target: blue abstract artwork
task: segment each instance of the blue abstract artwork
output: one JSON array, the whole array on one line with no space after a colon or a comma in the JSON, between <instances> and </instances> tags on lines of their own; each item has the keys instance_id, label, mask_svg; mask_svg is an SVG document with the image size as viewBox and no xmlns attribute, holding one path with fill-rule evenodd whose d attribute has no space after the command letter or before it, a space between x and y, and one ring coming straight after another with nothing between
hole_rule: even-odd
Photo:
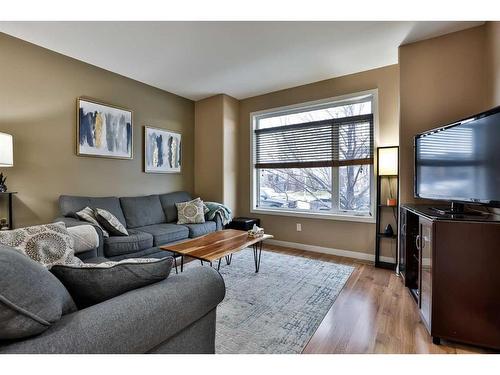
<instances>
[{"instance_id":1,"label":"blue abstract artwork","mask_svg":"<svg viewBox=\"0 0 500 375\"><path fill-rule=\"evenodd\" d=\"M133 158L132 112L128 110L115 107L87 99L78 98L78 113L77 154L84 156L94 156L129 159Z\"/></svg>"},{"instance_id":2,"label":"blue abstract artwork","mask_svg":"<svg viewBox=\"0 0 500 375\"><path fill-rule=\"evenodd\" d=\"M157 128L145 127L145 172L156 173L173 173L180 172L182 162L181 157L182 153L181 134L179 133Z\"/></svg>"}]
</instances>

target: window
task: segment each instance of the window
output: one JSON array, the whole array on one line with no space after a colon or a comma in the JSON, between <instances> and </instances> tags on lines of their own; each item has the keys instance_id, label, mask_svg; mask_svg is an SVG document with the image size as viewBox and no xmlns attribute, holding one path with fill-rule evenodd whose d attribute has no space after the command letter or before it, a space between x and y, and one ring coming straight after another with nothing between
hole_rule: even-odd
<instances>
[{"instance_id":1,"label":"window","mask_svg":"<svg viewBox=\"0 0 500 375\"><path fill-rule=\"evenodd\" d=\"M370 218L373 206L373 181L374 119L373 112L374 94L371 93L337 101L269 111L252 114L252 143L253 189L252 210L257 211L290 212L321 216L357 216Z\"/></svg>"}]
</instances>

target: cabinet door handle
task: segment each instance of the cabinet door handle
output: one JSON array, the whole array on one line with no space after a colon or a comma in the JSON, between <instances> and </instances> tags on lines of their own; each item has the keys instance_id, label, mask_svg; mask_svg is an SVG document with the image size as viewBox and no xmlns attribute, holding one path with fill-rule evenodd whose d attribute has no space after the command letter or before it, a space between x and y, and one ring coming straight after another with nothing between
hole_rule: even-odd
<instances>
[{"instance_id":1,"label":"cabinet door handle","mask_svg":"<svg viewBox=\"0 0 500 375\"><path fill-rule=\"evenodd\" d=\"M403 224L402 227L402 234L405 234L406 232L406 226L407 228L406 224Z\"/></svg>"},{"instance_id":2,"label":"cabinet door handle","mask_svg":"<svg viewBox=\"0 0 500 375\"><path fill-rule=\"evenodd\" d=\"M416 238L415 242L416 246L417 249L420 250L420 235L417 235Z\"/></svg>"}]
</instances>

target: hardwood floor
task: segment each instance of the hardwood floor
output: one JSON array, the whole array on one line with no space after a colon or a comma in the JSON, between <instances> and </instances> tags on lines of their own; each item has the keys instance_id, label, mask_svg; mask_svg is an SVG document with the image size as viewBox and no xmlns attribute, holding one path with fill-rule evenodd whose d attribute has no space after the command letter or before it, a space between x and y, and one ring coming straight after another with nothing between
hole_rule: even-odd
<instances>
[{"instance_id":1,"label":"hardwood floor","mask_svg":"<svg viewBox=\"0 0 500 375\"><path fill-rule=\"evenodd\" d=\"M415 353L485 353L484 349L443 341L441 345L434 345L423 324L420 319L417 307L408 292L394 272L376 268L368 263L352 259L268 245L264 245L265 250L350 265L356 268L344 288L303 351L307 354L320 353Z\"/></svg>"}]
</instances>

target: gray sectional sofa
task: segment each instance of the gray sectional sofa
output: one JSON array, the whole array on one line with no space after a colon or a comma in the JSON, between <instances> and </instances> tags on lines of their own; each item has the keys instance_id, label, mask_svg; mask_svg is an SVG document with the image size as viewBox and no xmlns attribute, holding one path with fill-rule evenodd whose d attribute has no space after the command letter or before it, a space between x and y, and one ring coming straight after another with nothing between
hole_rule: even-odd
<instances>
[{"instance_id":1,"label":"gray sectional sofa","mask_svg":"<svg viewBox=\"0 0 500 375\"><path fill-rule=\"evenodd\" d=\"M166 280L127 292L108 300L75 312L63 315L61 319L41 334L24 339L4 341L0 340L0 354L52 354L138 354L142 353L205 354L214 354L215 350L216 307L225 297L225 286L222 278L216 270L210 267L197 267L176 275L170 275Z\"/></svg>"},{"instance_id":2,"label":"gray sectional sofa","mask_svg":"<svg viewBox=\"0 0 500 375\"><path fill-rule=\"evenodd\" d=\"M108 238L104 238L100 229L98 229L100 240L99 248L79 255L83 259L102 257L112 260L119 260L128 258L147 257L161 258L171 254L159 249L159 246L169 243L183 241L189 238L194 238L223 228L222 223L218 218L214 221L207 221L201 224L189 224L177 225L177 210L175 203L183 202L193 199L188 192L180 191L166 194L144 196L126 197L91 197L62 195L59 199L60 217L55 221L63 221L68 226L82 225L88 223L80 220L75 213L88 206L102 208L112 213L127 229L129 236L112 236Z\"/></svg>"},{"instance_id":3,"label":"gray sectional sofa","mask_svg":"<svg viewBox=\"0 0 500 375\"><path fill-rule=\"evenodd\" d=\"M215 353L216 308L225 297L225 284L220 274L212 267L196 267L179 274L172 274L165 280L124 293L108 300L65 315L41 334L24 339L0 341L0 353L87 353ZM208 221L203 224L176 225L177 213L175 203L191 200L191 195L185 191L166 194L134 197L89 197L61 196L59 200L61 215L56 221L64 221L68 227L89 223L79 220L74 213L88 206L106 209L116 216L126 227L130 235L104 238L101 230L97 228L100 239L98 248L76 255L87 262L99 262L107 258L111 260L139 257L150 257L161 258L171 254L158 249L162 244L184 240L222 229L222 222ZM48 270L43 269L47 277L55 278Z\"/></svg>"}]
</instances>

